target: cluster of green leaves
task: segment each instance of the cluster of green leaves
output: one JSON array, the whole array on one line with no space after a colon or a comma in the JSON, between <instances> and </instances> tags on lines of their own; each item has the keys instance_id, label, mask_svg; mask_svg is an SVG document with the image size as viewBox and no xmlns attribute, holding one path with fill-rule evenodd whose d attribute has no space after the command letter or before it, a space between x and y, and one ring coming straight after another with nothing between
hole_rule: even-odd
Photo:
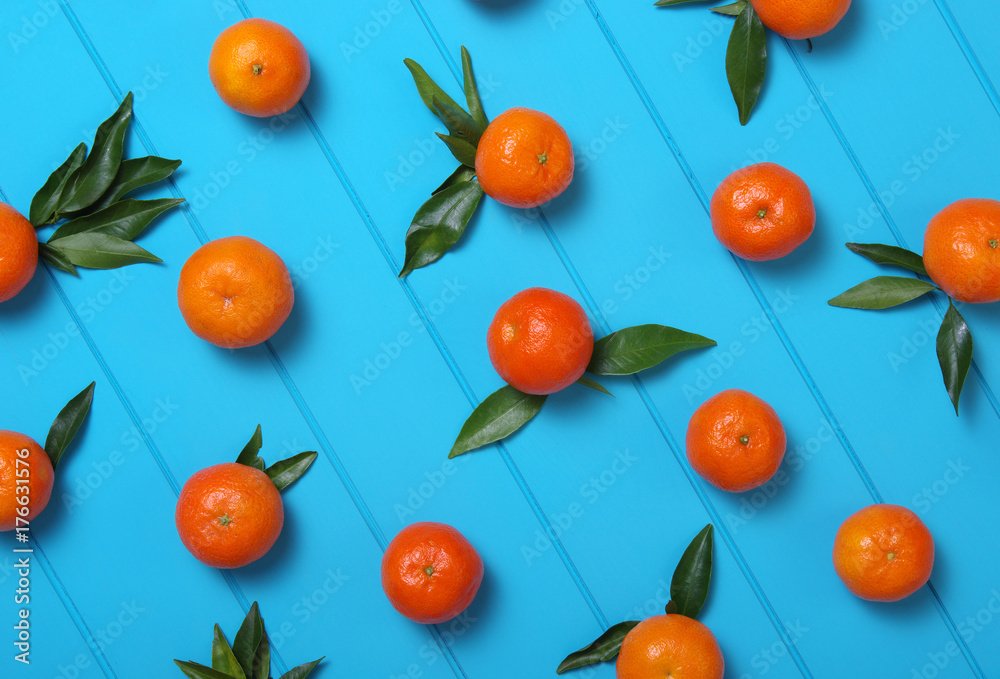
<instances>
[{"instance_id":1,"label":"cluster of green leaves","mask_svg":"<svg viewBox=\"0 0 1000 679\"><path fill-rule=\"evenodd\" d=\"M957 415L961 393L972 363L973 353L973 339L969 328L954 302L951 298L936 340L937 353L946 389L953 404ZM878 310L894 307L913 300L940 288L925 280L909 276L878 276L856 286L828 301L831 306L859 309ZM921 255L900 247L881 244L846 243L850 250L869 259L875 263L898 267L925 277L927 273Z\"/></svg>"},{"instance_id":2,"label":"cluster of green leaves","mask_svg":"<svg viewBox=\"0 0 1000 679\"><path fill-rule=\"evenodd\" d=\"M95 383L93 382L82 391L70 400L57 415L50 428L45 441L44 449L54 469L55 469L66 452L89 413L93 398Z\"/></svg>"},{"instance_id":3,"label":"cluster of green leaves","mask_svg":"<svg viewBox=\"0 0 1000 679\"><path fill-rule=\"evenodd\" d=\"M449 134L435 133L447 146L460 165L432 194L431 198L418 209L405 236L406 253L400 278L437 260L460 239L483 195L483 189L475 177L475 161L477 145L489 122L483 110L468 51L463 45L461 49L464 79L464 92L468 108L464 109L439 87L419 64L411 59L403 60L412 75L421 99L427 108L445 124Z\"/></svg>"},{"instance_id":4,"label":"cluster of green leaves","mask_svg":"<svg viewBox=\"0 0 1000 679\"><path fill-rule=\"evenodd\" d=\"M713 527L710 523L698 534L685 550L674 572L670 587L670 598L664 611L668 614L678 614L696 619L707 599L712 569ZM614 660L619 653L625 636L642 621L625 621L612 626L591 644L567 656L557 668L557 674L589 665Z\"/></svg>"},{"instance_id":5,"label":"cluster of green leaves","mask_svg":"<svg viewBox=\"0 0 1000 679\"><path fill-rule=\"evenodd\" d=\"M677 353L716 345L715 341L699 335L663 325L647 324L622 329L596 341L591 359L585 371L595 375L617 376L630 375L654 367ZM507 385L490 395L478 405L463 426L449 454L451 458L502 439L517 431L538 413L548 396L528 394ZM610 395L605 388L593 380L582 376L578 383Z\"/></svg>"},{"instance_id":6,"label":"cluster of green leaves","mask_svg":"<svg viewBox=\"0 0 1000 679\"><path fill-rule=\"evenodd\" d=\"M263 621L259 613L258 603L254 602L239 629L231 646L217 623L214 628L211 667L189 661L173 660L185 675L191 679L270 679L270 647ZM283 675L280 679L304 679L324 658L298 666Z\"/></svg>"},{"instance_id":7,"label":"cluster of green leaves","mask_svg":"<svg viewBox=\"0 0 1000 679\"><path fill-rule=\"evenodd\" d=\"M300 453L279 461L268 467L258 453L262 447L262 439L261 426L258 424L254 433L236 460L237 463L252 467L264 472L281 492L301 477L314 462L318 455L315 451L308 451Z\"/></svg>"},{"instance_id":8,"label":"cluster of green leaves","mask_svg":"<svg viewBox=\"0 0 1000 679\"><path fill-rule=\"evenodd\" d=\"M712 8L711 11L736 18L728 43L725 62L727 77L733 97L737 106L741 125L746 125L760 92L764 79L767 59L766 30L749 0L738 0L728 5ZM654 6L668 7L702 0L658 0Z\"/></svg>"},{"instance_id":9,"label":"cluster of green leaves","mask_svg":"<svg viewBox=\"0 0 1000 679\"><path fill-rule=\"evenodd\" d=\"M29 220L37 228L63 222L40 247L39 255L56 268L77 275L76 267L111 269L142 262L161 262L158 258L133 242L157 216L181 203L183 199L136 200L123 197L131 191L168 178L182 162L151 156L123 160L124 140L131 120L133 95L129 92L113 115L99 126L89 155L85 143L80 143L52 174L33 198L30 206Z\"/></svg>"}]
</instances>

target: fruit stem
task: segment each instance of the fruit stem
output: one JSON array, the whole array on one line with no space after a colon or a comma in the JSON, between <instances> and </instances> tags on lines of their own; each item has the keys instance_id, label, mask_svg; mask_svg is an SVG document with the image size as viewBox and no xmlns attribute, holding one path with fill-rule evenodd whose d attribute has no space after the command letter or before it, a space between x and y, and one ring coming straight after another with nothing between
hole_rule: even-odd
<instances>
[{"instance_id":1,"label":"fruit stem","mask_svg":"<svg viewBox=\"0 0 1000 679\"><path fill-rule=\"evenodd\" d=\"M766 209L762 208L757 211L757 217L761 219L765 217L767 213Z\"/></svg>"},{"instance_id":2,"label":"fruit stem","mask_svg":"<svg viewBox=\"0 0 1000 679\"><path fill-rule=\"evenodd\" d=\"M433 575L433 574L435 570L433 566L429 566L422 570L429 576Z\"/></svg>"},{"instance_id":3,"label":"fruit stem","mask_svg":"<svg viewBox=\"0 0 1000 679\"><path fill-rule=\"evenodd\" d=\"M739 442L743 445L748 445L749 439L748 435L744 435L739 438Z\"/></svg>"},{"instance_id":4,"label":"fruit stem","mask_svg":"<svg viewBox=\"0 0 1000 679\"><path fill-rule=\"evenodd\" d=\"M887 559L890 561L894 560L896 555L895 554L895 553L890 551L890 552L887 553Z\"/></svg>"},{"instance_id":5,"label":"fruit stem","mask_svg":"<svg viewBox=\"0 0 1000 679\"><path fill-rule=\"evenodd\" d=\"M259 76L261 73L263 69L263 65L261 64L253 64L252 68L254 77L255 76Z\"/></svg>"},{"instance_id":6,"label":"fruit stem","mask_svg":"<svg viewBox=\"0 0 1000 679\"><path fill-rule=\"evenodd\" d=\"M547 163L547 156L544 152L540 154L538 154L538 159L539 163L543 165Z\"/></svg>"},{"instance_id":7,"label":"fruit stem","mask_svg":"<svg viewBox=\"0 0 1000 679\"><path fill-rule=\"evenodd\" d=\"M989 242L989 246L994 249L998 247L998 240L996 239L990 239Z\"/></svg>"},{"instance_id":8,"label":"fruit stem","mask_svg":"<svg viewBox=\"0 0 1000 679\"><path fill-rule=\"evenodd\" d=\"M226 514L222 515L224 516L219 517L219 521L222 526L228 526L230 522L231 524L232 519Z\"/></svg>"}]
</instances>

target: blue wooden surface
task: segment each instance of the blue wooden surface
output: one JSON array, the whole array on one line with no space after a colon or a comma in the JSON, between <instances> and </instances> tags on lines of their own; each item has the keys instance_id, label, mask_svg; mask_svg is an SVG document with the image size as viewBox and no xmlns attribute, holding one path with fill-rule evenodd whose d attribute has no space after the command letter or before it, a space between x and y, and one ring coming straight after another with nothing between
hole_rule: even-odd
<instances>
[{"instance_id":1,"label":"blue wooden surface","mask_svg":"<svg viewBox=\"0 0 1000 679\"><path fill-rule=\"evenodd\" d=\"M91 379L98 383L91 419L61 470L50 507L33 526L37 568L32 577L33 664L18 665L6 641L1 673L42 678L179 676L171 658L207 660L214 621L232 635L251 601L259 601L274 644L276 672L326 654L316 677L547 677L562 657L613 623L662 611L671 570L687 542L708 521L717 526L712 595L702 617L721 641L729 677L925 676L1000 677L1000 538L995 501L1000 433L1000 322L995 305L962 309L976 336L976 364L956 419L944 393L932 343L944 306L928 299L880 315L830 308L825 301L879 269L842 248L846 240L894 242L920 251L927 219L953 199L998 197L1000 49L994 35L1000 9L985 0L856 1L844 21L806 54L804 45L769 36L768 78L750 125L739 127L722 68L729 21L700 6L661 11L634 0L360 0L342 4L268 0L125 4L83 0L13 0L1 8L0 198L23 211L52 168L131 90L137 95L129 151L184 159L173 181L150 192L189 200L141 238L165 263L70 277L43 267L22 295L0 307L0 426L42 438L56 409ZM473 54L488 115L519 105L547 111L563 124L577 148L577 175L569 191L542 210L515 211L486 200L461 246L437 263L398 282L404 231L416 207L456 163L432 134L437 121L421 106L401 58L414 57L450 91L457 91L459 45ZM707 334L720 344L634 379L608 380L616 400L576 387L550 399L540 417L506 443L446 463L445 454L473 404L501 385L485 352L485 330L500 302L535 284L566 291L586 306L598 335L626 325L656 321ZM205 568L182 548L172 523L176 492L194 470L233 458L259 421L269 461L308 448L322 453L312 471L286 495L286 529L271 554L229 574ZM255 237L279 253L294 272L297 305L268 346L231 353L192 336L176 308L179 267L201 241L233 234ZM460 621L428 629L403 620L385 601L379 582L380 551L402 526L419 519L451 522L479 548L488 570L478 599ZM763 159L781 163L807 179L819 211L816 233L799 251L776 263L748 264L730 257L710 233L706 198L733 168ZM780 482L741 496L722 493L695 477L683 458L687 418L706 397L729 386L751 390L773 404L786 424L790 445ZM870 604L848 595L830 565L833 534L844 517L875 500L913 507L936 536L937 558L931 584L899 605ZM314 77L301 105L279 122L242 117L222 105L207 79L207 55L217 33L248 14L288 25L309 49ZM12 554L0 553L3 626L14 620ZM613 677L609 665L579 673L581 677Z\"/></svg>"}]
</instances>

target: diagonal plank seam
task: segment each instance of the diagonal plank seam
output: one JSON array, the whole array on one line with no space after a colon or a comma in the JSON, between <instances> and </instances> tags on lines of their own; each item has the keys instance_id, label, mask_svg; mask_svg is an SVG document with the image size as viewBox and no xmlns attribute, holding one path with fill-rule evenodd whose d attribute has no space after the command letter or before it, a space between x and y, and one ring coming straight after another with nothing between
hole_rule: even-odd
<instances>
[{"instance_id":1,"label":"diagonal plank seam","mask_svg":"<svg viewBox=\"0 0 1000 679\"><path fill-rule=\"evenodd\" d=\"M946 0L934 0L941 15L970 66L974 72L996 112L1000 115L1000 98L989 76L958 23L958 22Z\"/></svg>"}]
</instances>

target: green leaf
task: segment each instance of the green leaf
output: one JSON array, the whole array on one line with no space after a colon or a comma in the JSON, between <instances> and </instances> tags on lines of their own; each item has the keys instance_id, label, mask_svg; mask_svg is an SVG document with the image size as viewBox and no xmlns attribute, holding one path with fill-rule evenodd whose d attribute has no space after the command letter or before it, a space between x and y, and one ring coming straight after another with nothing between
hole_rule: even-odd
<instances>
[{"instance_id":1,"label":"green leaf","mask_svg":"<svg viewBox=\"0 0 1000 679\"><path fill-rule=\"evenodd\" d=\"M86 209L87 213L102 209L117 201L131 191L167 178L181 165L182 160L172 160L154 156L146 156L139 158L123 160L115 177L110 186L96 203Z\"/></svg>"},{"instance_id":2,"label":"green leaf","mask_svg":"<svg viewBox=\"0 0 1000 679\"><path fill-rule=\"evenodd\" d=\"M261 426L258 424L254 433L239 455L236 461L237 463L256 468L261 471L265 471L266 466L264 460L257 455L262 447L262 439Z\"/></svg>"},{"instance_id":3,"label":"green leaf","mask_svg":"<svg viewBox=\"0 0 1000 679\"><path fill-rule=\"evenodd\" d=\"M485 131L489 121L483 109L469 53L465 46L461 46L461 50L464 84L464 90L469 113L473 119L481 129Z\"/></svg>"},{"instance_id":4,"label":"green leaf","mask_svg":"<svg viewBox=\"0 0 1000 679\"><path fill-rule=\"evenodd\" d=\"M46 438L44 449L55 469L87 417L93 400L95 383L91 382L85 389L71 399L63 408L52 423Z\"/></svg>"},{"instance_id":5,"label":"green leaf","mask_svg":"<svg viewBox=\"0 0 1000 679\"><path fill-rule=\"evenodd\" d=\"M438 259L459 240L476 209L483 194L482 188L477 181L457 182L435 194L418 209L405 236L406 251L404 265L399 276L403 277L418 268L424 267Z\"/></svg>"},{"instance_id":6,"label":"green leaf","mask_svg":"<svg viewBox=\"0 0 1000 679\"><path fill-rule=\"evenodd\" d=\"M832 306L849 308L879 310L902 304L917 298L937 288L929 283L919 279L908 277L900 277L880 276L864 282L846 291L828 302Z\"/></svg>"},{"instance_id":7,"label":"green leaf","mask_svg":"<svg viewBox=\"0 0 1000 679\"><path fill-rule=\"evenodd\" d=\"M466 141L475 148L482 134L483 130L468 113L461 109L443 102L436 98L433 102L439 117L453 136Z\"/></svg>"},{"instance_id":8,"label":"green leaf","mask_svg":"<svg viewBox=\"0 0 1000 679\"><path fill-rule=\"evenodd\" d=\"M732 94L738 108L741 125L746 125L763 83L766 66L766 32L751 3L747 3L735 21L728 44L726 56L726 71Z\"/></svg>"},{"instance_id":9,"label":"green leaf","mask_svg":"<svg viewBox=\"0 0 1000 679\"><path fill-rule=\"evenodd\" d=\"M452 154L458 161L471 168L475 168L476 148L474 145L467 141L451 135L445 135L436 132L435 134L447 145Z\"/></svg>"},{"instance_id":10,"label":"green leaf","mask_svg":"<svg viewBox=\"0 0 1000 679\"><path fill-rule=\"evenodd\" d=\"M265 629L263 630L261 642L255 655L253 660L252 679L270 679L270 649L269 640Z\"/></svg>"},{"instance_id":11,"label":"green leaf","mask_svg":"<svg viewBox=\"0 0 1000 679\"><path fill-rule=\"evenodd\" d=\"M84 232L61 238L55 242L62 253L73 265L96 269L112 269L142 262L161 262L163 261L132 242L107 234L96 232Z\"/></svg>"},{"instance_id":12,"label":"green leaf","mask_svg":"<svg viewBox=\"0 0 1000 679\"><path fill-rule=\"evenodd\" d=\"M246 675L236 658L226 638L219 625L217 623L214 628L214 636L212 650L212 668L221 672L235 679L246 679Z\"/></svg>"},{"instance_id":13,"label":"green leaf","mask_svg":"<svg viewBox=\"0 0 1000 679\"><path fill-rule=\"evenodd\" d=\"M262 618L260 617L258 603L254 602L235 636L232 648L235 656L246 676L253 676L253 664L257 655L259 647L266 639L266 635Z\"/></svg>"},{"instance_id":14,"label":"green leaf","mask_svg":"<svg viewBox=\"0 0 1000 679\"><path fill-rule=\"evenodd\" d=\"M475 169L464 164L461 164L439 187L432 192L432 196L437 194L449 187L462 182L470 181L475 178Z\"/></svg>"},{"instance_id":15,"label":"green leaf","mask_svg":"<svg viewBox=\"0 0 1000 679\"><path fill-rule=\"evenodd\" d=\"M281 679L303 679L309 675L312 671L325 657L325 656L313 662L301 665L290 670L281 677Z\"/></svg>"},{"instance_id":16,"label":"green leaf","mask_svg":"<svg viewBox=\"0 0 1000 679\"><path fill-rule=\"evenodd\" d=\"M557 669L557 674L589 665L612 660L619 654L625 636L641 621L625 621L611 627L588 646L568 655L560 664Z\"/></svg>"},{"instance_id":17,"label":"green leaf","mask_svg":"<svg viewBox=\"0 0 1000 679\"><path fill-rule=\"evenodd\" d=\"M191 679L234 679L229 675L221 672L215 669L196 663L188 661L175 660L174 661L184 674Z\"/></svg>"},{"instance_id":18,"label":"green leaf","mask_svg":"<svg viewBox=\"0 0 1000 679\"><path fill-rule=\"evenodd\" d=\"M42 259L54 267L58 269L77 276L79 275L75 267L57 247L44 243L39 243L39 254Z\"/></svg>"},{"instance_id":19,"label":"green leaf","mask_svg":"<svg viewBox=\"0 0 1000 679\"><path fill-rule=\"evenodd\" d=\"M708 524L694 539L685 550L673 574L670 589L671 601L675 603L677 613L696 619L707 598L712 568L713 528L712 524Z\"/></svg>"},{"instance_id":20,"label":"green leaf","mask_svg":"<svg viewBox=\"0 0 1000 679\"><path fill-rule=\"evenodd\" d=\"M965 321L954 305L950 303L937 337L937 353L947 391L958 415L959 399L971 365L973 354L973 337Z\"/></svg>"},{"instance_id":21,"label":"green leaf","mask_svg":"<svg viewBox=\"0 0 1000 679\"><path fill-rule=\"evenodd\" d=\"M457 108L461 108L452 98L445 93L417 62L407 58L404 63L410 71L422 101L429 110L436 115L439 115L433 104L434 98Z\"/></svg>"},{"instance_id":22,"label":"green leaf","mask_svg":"<svg viewBox=\"0 0 1000 679\"><path fill-rule=\"evenodd\" d=\"M41 189L33 196L29 211L29 219L36 228L56 221L56 213L60 210L62 195L70 176L83 165L87 149L86 144L81 142L58 168L52 172Z\"/></svg>"},{"instance_id":23,"label":"green leaf","mask_svg":"<svg viewBox=\"0 0 1000 679\"><path fill-rule=\"evenodd\" d=\"M593 354L587 369L590 373L601 375L629 375L655 366L677 353L693 349L715 346L716 342L708 338L667 326L651 324L630 327L614 332L595 342Z\"/></svg>"},{"instance_id":24,"label":"green leaf","mask_svg":"<svg viewBox=\"0 0 1000 679\"><path fill-rule=\"evenodd\" d=\"M577 383L605 394L614 397L614 395L599 383L582 375L577 381Z\"/></svg>"},{"instance_id":25,"label":"green leaf","mask_svg":"<svg viewBox=\"0 0 1000 679\"><path fill-rule=\"evenodd\" d=\"M740 15L748 3L748 0L737 0L736 2L723 6L711 8L711 11L721 14L735 17Z\"/></svg>"},{"instance_id":26,"label":"green leaf","mask_svg":"<svg viewBox=\"0 0 1000 679\"><path fill-rule=\"evenodd\" d=\"M538 413L546 399L546 395L534 395L523 393L511 386L507 385L490 395L479 404L463 426L448 456L452 458L506 437L518 430Z\"/></svg>"},{"instance_id":27,"label":"green leaf","mask_svg":"<svg viewBox=\"0 0 1000 679\"><path fill-rule=\"evenodd\" d=\"M86 216L76 218L61 225L49 238L49 243L74 234L86 232L104 233L131 242L160 214L185 201L183 199L169 199L142 200L128 199L122 200Z\"/></svg>"},{"instance_id":28,"label":"green leaf","mask_svg":"<svg viewBox=\"0 0 1000 679\"><path fill-rule=\"evenodd\" d=\"M878 264L885 264L900 267L921 275L927 275L921 255L906 249L892 245L874 244L846 243L846 247L852 251Z\"/></svg>"},{"instance_id":29,"label":"green leaf","mask_svg":"<svg viewBox=\"0 0 1000 679\"><path fill-rule=\"evenodd\" d=\"M301 453L275 463L264 471L281 492L301 477L312 464L318 456L317 452L310 451Z\"/></svg>"},{"instance_id":30,"label":"green leaf","mask_svg":"<svg viewBox=\"0 0 1000 679\"><path fill-rule=\"evenodd\" d=\"M699 2L703 0L658 0L654 4L654 6L662 6L666 7L671 6L693 2Z\"/></svg>"},{"instance_id":31,"label":"green leaf","mask_svg":"<svg viewBox=\"0 0 1000 679\"><path fill-rule=\"evenodd\" d=\"M121 164L125 134L131 119L133 95L130 91L125 97L115 113L99 126L90 152L82 166L77 169L68 180L63 192L63 196L59 214L74 212L89 207L105 193L114 180Z\"/></svg>"}]
</instances>

